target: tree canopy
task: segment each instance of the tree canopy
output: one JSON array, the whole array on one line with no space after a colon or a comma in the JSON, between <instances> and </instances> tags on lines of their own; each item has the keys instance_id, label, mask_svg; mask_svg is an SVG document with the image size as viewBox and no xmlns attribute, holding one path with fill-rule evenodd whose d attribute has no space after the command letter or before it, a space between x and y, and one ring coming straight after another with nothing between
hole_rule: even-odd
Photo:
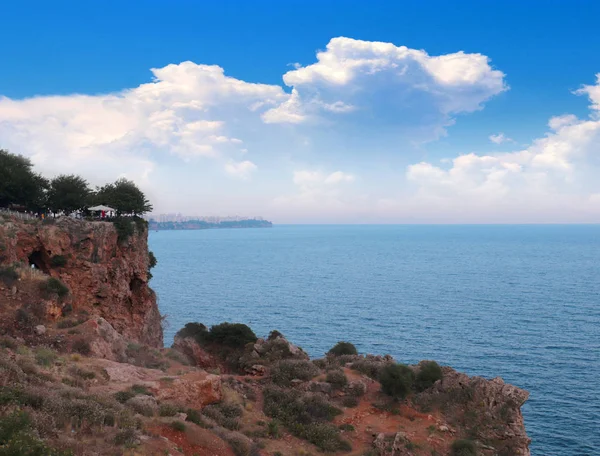
<instances>
[{"instance_id":1,"label":"tree canopy","mask_svg":"<svg viewBox=\"0 0 600 456\"><path fill-rule=\"evenodd\" d=\"M33 165L29 159L19 155L12 154L5 150L0 149L0 207L9 207L13 205L22 206L28 210L37 211L43 209L45 202L46 191L48 187L48 181L40 175L33 171Z\"/></svg>"},{"instance_id":2,"label":"tree canopy","mask_svg":"<svg viewBox=\"0 0 600 456\"><path fill-rule=\"evenodd\" d=\"M101 187L96 191L95 200L98 204L105 204L116 209L118 215L141 215L152 210L152 206L145 196L143 192L137 187L133 181L122 178L115 182Z\"/></svg>"},{"instance_id":3,"label":"tree canopy","mask_svg":"<svg viewBox=\"0 0 600 456\"><path fill-rule=\"evenodd\" d=\"M67 215L77 211L84 210L89 204L91 191L86 180L79 176L75 175L60 175L51 180L48 195L48 207L52 213L57 213L62 212Z\"/></svg>"},{"instance_id":4,"label":"tree canopy","mask_svg":"<svg viewBox=\"0 0 600 456\"><path fill-rule=\"evenodd\" d=\"M122 178L99 188L95 192L91 190L88 183L83 177L76 175L60 175L49 181L40 175L34 172L31 160L23 156L10 153L6 150L0 149L0 207L17 207L40 213L50 210L53 214L63 213L68 215L74 212L83 211L92 204L103 204L114 208L118 216L125 215L132 215L139 216L152 210L152 206L144 194L133 181Z\"/></svg>"}]
</instances>

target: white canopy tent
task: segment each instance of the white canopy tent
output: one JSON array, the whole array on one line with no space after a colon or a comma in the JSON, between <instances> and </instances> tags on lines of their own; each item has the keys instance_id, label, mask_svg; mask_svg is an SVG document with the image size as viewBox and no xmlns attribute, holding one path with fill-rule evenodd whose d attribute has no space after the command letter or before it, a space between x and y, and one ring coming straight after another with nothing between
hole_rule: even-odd
<instances>
[{"instance_id":1,"label":"white canopy tent","mask_svg":"<svg viewBox=\"0 0 600 456\"><path fill-rule=\"evenodd\" d=\"M102 205L98 205L98 206L89 207L88 209L91 211L98 211L111 212L115 212L117 211L113 208L106 206Z\"/></svg>"}]
</instances>

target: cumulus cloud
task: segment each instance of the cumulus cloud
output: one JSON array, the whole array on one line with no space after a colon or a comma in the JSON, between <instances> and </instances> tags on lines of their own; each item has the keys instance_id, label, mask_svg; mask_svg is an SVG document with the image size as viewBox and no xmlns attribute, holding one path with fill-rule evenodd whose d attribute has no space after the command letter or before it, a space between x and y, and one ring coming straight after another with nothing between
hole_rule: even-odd
<instances>
[{"instance_id":1,"label":"cumulus cloud","mask_svg":"<svg viewBox=\"0 0 600 456\"><path fill-rule=\"evenodd\" d=\"M340 37L331 40L324 51L319 52L315 63L289 71L283 77L285 84L293 89L289 100L266 112L263 116L266 122L295 123L323 121L341 121L348 116L375 124L392 122L401 125L425 130L424 136L429 138L444 133L443 127L450 125L455 114L469 112L480 109L485 101L507 89L502 72L491 67L488 57L480 54L470 54L462 52L439 56L430 56L424 51L382 42L372 42Z\"/></svg>"},{"instance_id":2,"label":"cumulus cloud","mask_svg":"<svg viewBox=\"0 0 600 456\"><path fill-rule=\"evenodd\" d=\"M509 219L517 214L522 217L535 219L546 208L548 212L547 217L552 217L556 220L564 220L564 216L570 217L575 210L579 216L591 217L589 202L595 202L600 186L595 178L589 178L598 172L597 150L600 146L600 120L593 115L588 119L579 119L573 115L564 115L551 118L548 124L551 129L545 137L537 139L527 148L507 153L488 155L464 154L453 159L450 166L437 166L429 162L421 162L407 167L406 178L417 187L415 198L430 209L455 210L459 207L468 208L473 214L488 215L494 212ZM589 95L592 110L596 110L599 81L597 86L586 86L576 93Z\"/></svg>"},{"instance_id":3,"label":"cumulus cloud","mask_svg":"<svg viewBox=\"0 0 600 456\"><path fill-rule=\"evenodd\" d=\"M505 135L504 133L501 133L497 134L493 134L489 136L489 140L494 143L497 144L501 144L507 142L513 142L513 140Z\"/></svg>"}]
</instances>

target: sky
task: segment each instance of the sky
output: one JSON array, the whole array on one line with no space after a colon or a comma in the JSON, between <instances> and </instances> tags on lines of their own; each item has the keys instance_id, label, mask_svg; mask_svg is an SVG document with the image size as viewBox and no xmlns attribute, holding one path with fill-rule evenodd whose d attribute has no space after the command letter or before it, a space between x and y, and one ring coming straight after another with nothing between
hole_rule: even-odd
<instances>
[{"instance_id":1,"label":"sky","mask_svg":"<svg viewBox=\"0 0 600 456\"><path fill-rule=\"evenodd\" d=\"M123 177L134 180L149 196L157 213L180 212L187 215L259 215L278 223L600 223L600 2L592 1L327 1L92 1L23 1L0 3L0 147L29 157L45 176L78 173L94 186Z\"/></svg>"}]
</instances>

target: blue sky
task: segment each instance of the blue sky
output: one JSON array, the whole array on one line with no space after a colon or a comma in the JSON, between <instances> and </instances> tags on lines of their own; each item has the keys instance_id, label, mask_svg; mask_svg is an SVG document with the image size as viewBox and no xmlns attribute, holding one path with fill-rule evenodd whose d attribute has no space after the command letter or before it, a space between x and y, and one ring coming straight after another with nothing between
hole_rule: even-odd
<instances>
[{"instance_id":1,"label":"blue sky","mask_svg":"<svg viewBox=\"0 0 600 456\"><path fill-rule=\"evenodd\" d=\"M45 173L78 172L94 184L124 175L135 180L150 194L159 212L179 211L190 214L260 214L280 222L400 223L405 222L600 222L600 187L594 182L599 142L597 74L600 70L599 3L591 1L421 2L231 2L172 1L37 2L19 1L0 5L3 22L0 52L0 146L30 156ZM550 118L564 119L549 127Z\"/></svg>"}]
</instances>

